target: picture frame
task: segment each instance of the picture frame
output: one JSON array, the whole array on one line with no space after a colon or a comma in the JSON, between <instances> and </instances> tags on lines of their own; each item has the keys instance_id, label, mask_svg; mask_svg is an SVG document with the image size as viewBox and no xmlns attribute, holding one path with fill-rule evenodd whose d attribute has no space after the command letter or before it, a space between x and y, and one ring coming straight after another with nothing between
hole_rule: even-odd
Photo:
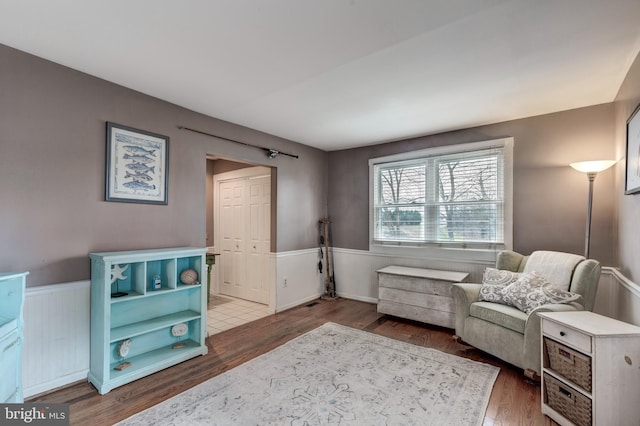
<instances>
[{"instance_id":1,"label":"picture frame","mask_svg":"<svg viewBox=\"0 0 640 426\"><path fill-rule=\"evenodd\" d=\"M106 154L106 178L105 201L168 205L168 197L169 137L107 121Z\"/></svg>"},{"instance_id":2,"label":"picture frame","mask_svg":"<svg viewBox=\"0 0 640 426\"><path fill-rule=\"evenodd\" d=\"M627 121L626 128L626 144L625 189L625 195L634 194L640 192L640 109L640 105L638 105Z\"/></svg>"}]
</instances>

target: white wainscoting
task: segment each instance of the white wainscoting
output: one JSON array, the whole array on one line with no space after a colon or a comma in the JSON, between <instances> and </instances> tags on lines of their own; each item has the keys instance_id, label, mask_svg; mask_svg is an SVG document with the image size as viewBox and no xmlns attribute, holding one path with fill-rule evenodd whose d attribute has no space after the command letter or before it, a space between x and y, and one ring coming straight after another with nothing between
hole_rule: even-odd
<instances>
[{"instance_id":1,"label":"white wainscoting","mask_svg":"<svg viewBox=\"0 0 640 426\"><path fill-rule=\"evenodd\" d=\"M594 308L594 312L629 323L640 326L640 286L626 278L618 269L609 267L603 267L598 289Z\"/></svg>"},{"instance_id":2,"label":"white wainscoting","mask_svg":"<svg viewBox=\"0 0 640 426\"><path fill-rule=\"evenodd\" d=\"M396 265L463 272L471 273L468 282L481 282L484 269L495 264L476 261L450 261L439 259L430 259L411 257L402 257L379 254L361 250L341 249L334 248L336 285L337 293L341 297L373 303L377 303L378 288L376 270L389 265ZM603 267L595 302L594 312L629 323L640 326L640 286L626 278L618 269L610 267Z\"/></svg>"},{"instance_id":3,"label":"white wainscoting","mask_svg":"<svg viewBox=\"0 0 640 426\"><path fill-rule=\"evenodd\" d=\"M90 281L27 288L24 313L25 327L23 361L23 385L26 398L87 378L90 356ZM393 264L471 273L470 281L480 282L485 267L490 265L478 263L453 263L449 261L373 254L367 251L344 249L333 249L335 279L337 292L340 297L373 303L377 303L377 269ZM306 303L317 298L324 293L325 274L318 271L318 249L301 250L277 253L270 256L276 285L275 299L271 302L278 312ZM606 267L602 272L594 311L598 313L640 326L640 287L623 276L617 269Z\"/></svg>"},{"instance_id":4,"label":"white wainscoting","mask_svg":"<svg viewBox=\"0 0 640 426\"><path fill-rule=\"evenodd\" d=\"M89 369L90 347L90 280L70 283L27 288L25 296L24 323L23 380L24 397L26 398L81 380L86 380Z\"/></svg>"},{"instance_id":5,"label":"white wainscoting","mask_svg":"<svg viewBox=\"0 0 640 426\"><path fill-rule=\"evenodd\" d=\"M275 283L276 291L276 313L288 309L306 303L319 297L324 293L324 273L320 273L318 268L319 256L319 248L309 249L275 253L276 267L276 279Z\"/></svg>"},{"instance_id":6,"label":"white wainscoting","mask_svg":"<svg viewBox=\"0 0 640 426\"><path fill-rule=\"evenodd\" d=\"M266 254L267 265L266 272L268 276L266 281L269 288L269 312L279 312L297 306L319 297L324 291L321 283L325 276L318 271L319 249L308 249ZM211 275L212 279L211 294L218 294L221 275L218 261L212 268ZM210 247L212 252L216 252L214 247Z\"/></svg>"},{"instance_id":7,"label":"white wainscoting","mask_svg":"<svg viewBox=\"0 0 640 426\"><path fill-rule=\"evenodd\" d=\"M376 270L390 265L394 265L460 272L470 273L469 282L481 282L483 272L486 267L496 263L485 263L477 261L454 262L449 260L433 259L418 257L395 256L359 250L333 248L335 269L334 271L337 294L341 297L373 303L377 303L378 294L377 275Z\"/></svg>"}]
</instances>

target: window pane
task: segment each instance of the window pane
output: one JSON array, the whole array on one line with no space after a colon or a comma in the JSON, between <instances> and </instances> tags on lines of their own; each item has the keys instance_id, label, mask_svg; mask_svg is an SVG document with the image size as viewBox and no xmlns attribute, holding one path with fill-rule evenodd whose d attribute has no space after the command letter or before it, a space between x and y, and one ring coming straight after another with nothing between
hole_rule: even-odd
<instances>
[{"instance_id":1,"label":"window pane","mask_svg":"<svg viewBox=\"0 0 640 426\"><path fill-rule=\"evenodd\" d=\"M462 205L458 204L454 205L442 205L440 208L438 235L439 241L460 242L498 242L501 232L498 228L498 209L496 204L483 204Z\"/></svg>"},{"instance_id":2,"label":"window pane","mask_svg":"<svg viewBox=\"0 0 640 426\"><path fill-rule=\"evenodd\" d=\"M423 164L416 166L390 167L380 169L380 178L381 186L380 199L377 204L401 204L424 203L425 199L425 168Z\"/></svg>"},{"instance_id":3,"label":"window pane","mask_svg":"<svg viewBox=\"0 0 640 426\"><path fill-rule=\"evenodd\" d=\"M422 207L381 207L377 209L377 225L378 223L377 236L380 239L410 241L420 241L424 240L424 231L423 220L424 216Z\"/></svg>"},{"instance_id":4,"label":"window pane","mask_svg":"<svg viewBox=\"0 0 640 426\"><path fill-rule=\"evenodd\" d=\"M496 155L475 158L439 161L438 165L439 191L439 201L444 202L450 202L455 201L459 202L489 200L497 200L499 196L498 179L498 159Z\"/></svg>"}]
</instances>

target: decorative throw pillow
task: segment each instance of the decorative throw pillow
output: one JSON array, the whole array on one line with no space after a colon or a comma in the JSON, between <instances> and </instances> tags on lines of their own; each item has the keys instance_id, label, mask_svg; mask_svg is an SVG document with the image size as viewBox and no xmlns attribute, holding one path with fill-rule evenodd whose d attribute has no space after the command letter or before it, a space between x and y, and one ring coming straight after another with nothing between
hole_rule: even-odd
<instances>
[{"instance_id":1,"label":"decorative throw pillow","mask_svg":"<svg viewBox=\"0 0 640 426\"><path fill-rule=\"evenodd\" d=\"M519 279L522 274L510 271L491 268L486 268L483 275L482 287L480 288L479 301L485 301L506 304L504 300L501 291L507 286Z\"/></svg>"},{"instance_id":2,"label":"decorative throw pillow","mask_svg":"<svg viewBox=\"0 0 640 426\"><path fill-rule=\"evenodd\" d=\"M559 289L536 272L534 271L529 273L523 273L521 277L513 283L501 290L501 295L505 303L515 307L528 314L536 308L543 305L552 303L559 304L568 303L574 301L581 300L581 295Z\"/></svg>"}]
</instances>

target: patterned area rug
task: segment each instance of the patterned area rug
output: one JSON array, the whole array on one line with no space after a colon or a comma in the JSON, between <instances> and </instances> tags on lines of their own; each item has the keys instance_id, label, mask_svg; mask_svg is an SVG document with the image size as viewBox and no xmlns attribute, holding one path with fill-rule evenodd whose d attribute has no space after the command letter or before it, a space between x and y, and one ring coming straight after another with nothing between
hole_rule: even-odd
<instances>
[{"instance_id":1,"label":"patterned area rug","mask_svg":"<svg viewBox=\"0 0 640 426\"><path fill-rule=\"evenodd\" d=\"M448 354L332 323L325 324L279 347L125 420L118 425L373 425L481 425L488 402L499 368Z\"/></svg>"}]
</instances>

